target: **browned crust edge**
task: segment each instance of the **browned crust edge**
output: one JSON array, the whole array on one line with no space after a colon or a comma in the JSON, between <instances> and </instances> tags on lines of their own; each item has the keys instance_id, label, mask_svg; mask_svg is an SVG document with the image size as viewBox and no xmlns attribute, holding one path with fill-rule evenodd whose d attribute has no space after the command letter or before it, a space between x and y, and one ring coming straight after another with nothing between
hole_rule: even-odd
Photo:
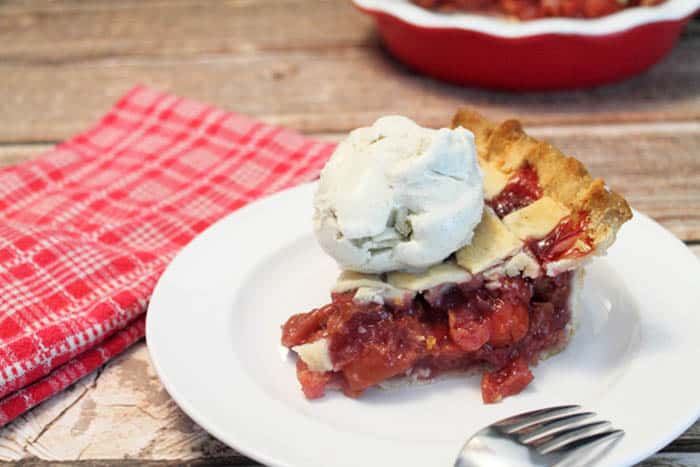
<instances>
[{"instance_id":1,"label":"browned crust edge","mask_svg":"<svg viewBox=\"0 0 700 467\"><path fill-rule=\"evenodd\" d=\"M496 125L470 108L461 108L452 119L452 128L462 126L474 134L478 155L481 161L488 163L504 173L511 174L527 163L536 170L544 194L567 206L573 213L586 212L589 216L587 232L595 244L596 253L601 254L614 242L615 236L621 225L632 217L632 212L626 200L619 194L609 189L602 179L593 179L583 164L576 159L565 155L549 143L536 140L525 133L519 121L515 120L508 120Z\"/></svg>"}]
</instances>

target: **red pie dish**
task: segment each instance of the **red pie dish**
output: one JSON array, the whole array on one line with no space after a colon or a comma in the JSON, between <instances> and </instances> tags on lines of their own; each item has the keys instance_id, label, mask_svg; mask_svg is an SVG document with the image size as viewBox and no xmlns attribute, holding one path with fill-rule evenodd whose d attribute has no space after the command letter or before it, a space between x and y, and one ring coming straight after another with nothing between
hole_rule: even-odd
<instances>
[{"instance_id":1,"label":"red pie dish","mask_svg":"<svg viewBox=\"0 0 700 467\"><path fill-rule=\"evenodd\" d=\"M390 52L413 69L431 76L455 83L510 90L546 90L589 87L625 79L642 72L658 62L671 50L687 22L700 7L700 0L670 0L653 7L633 7L595 19L563 18L549 18L519 21L488 14L439 12L417 6L409 0L352 0L360 10L374 17L383 41Z\"/></svg>"}]
</instances>

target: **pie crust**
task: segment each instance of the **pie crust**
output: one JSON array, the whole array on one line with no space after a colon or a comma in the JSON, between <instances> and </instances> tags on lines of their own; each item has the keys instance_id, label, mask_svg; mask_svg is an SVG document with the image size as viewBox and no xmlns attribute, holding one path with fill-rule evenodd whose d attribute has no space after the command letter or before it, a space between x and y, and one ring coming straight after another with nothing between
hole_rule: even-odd
<instances>
[{"instance_id":1,"label":"pie crust","mask_svg":"<svg viewBox=\"0 0 700 467\"><path fill-rule=\"evenodd\" d=\"M603 180L592 178L583 164L574 158L567 156L547 142L538 141L526 134L518 120L507 120L497 125L470 109L464 108L459 110L452 120L452 127L462 126L474 133L480 165L487 164L508 177L527 164L537 172L539 185L544 194L569 209L575 218L585 212L589 217L586 229L598 254L602 254L606 248L614 242L615 236L621 225L632 217L631 208L622 196L608 188Z\"/></svg>"}]
</instances>

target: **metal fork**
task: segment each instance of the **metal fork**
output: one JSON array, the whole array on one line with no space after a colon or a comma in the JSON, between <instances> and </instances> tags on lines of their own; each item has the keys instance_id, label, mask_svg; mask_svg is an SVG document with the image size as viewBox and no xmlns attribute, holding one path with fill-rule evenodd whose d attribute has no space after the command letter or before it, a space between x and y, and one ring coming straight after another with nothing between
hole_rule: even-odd
<instances>
[{"instance_id":1,"label":"metal fork","mask_svg":"<svg viewBox=\"0 0 700 467\"><path fill-rule=\"evenodd\" d=\"M489 467L544 466L569 467L589 465L611 447L611 442L620 438L625 434L623 430L613 428L609 421L590 421L596 414L592 412L583 411L579 405L568 405L547 408L519 414L496 422L482 429L466 441L453 466L458 467Z\"/></svg>"}]
</instances>

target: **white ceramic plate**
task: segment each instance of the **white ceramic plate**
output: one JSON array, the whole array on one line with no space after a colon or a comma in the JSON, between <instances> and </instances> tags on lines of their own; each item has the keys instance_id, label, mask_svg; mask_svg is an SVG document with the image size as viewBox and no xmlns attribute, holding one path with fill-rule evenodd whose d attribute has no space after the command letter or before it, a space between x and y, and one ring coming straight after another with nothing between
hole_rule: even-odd
<instances>
[{"instance_id":1,"label":"white ceramic plate","mask_svg":"<svg viewBox=\"0 0 700 467\"><path fill-rule=\"evenodd\" d=\"M700 353L700 263L681 241L639 212L621 231L617 242L605 258L597 259L590 267L583 293L580 328L566 351L534 368L535 381L521 394L494 405L482 405L478 377L455 378L433 384L390 391L372 390L356 401L333 392L318 401L305 401L296 379L293 360L279 344L281 324L291 315L328 302L328 291L337 274L336 266L316 245L310 227L313 185L305 185L273 196L239 210L207 229L179 254L160 279L151 301L147 322L147 340L153 363L166 389L188 415L217 438L249 456L269 465L308 467L319 466L449 466L467 436L488 423L525 410L566 403L583 404L628 433L600 465L629 465L650 455L678 436L700 416L700 374L697 370Z\"/></svg>"}]
</instances>

